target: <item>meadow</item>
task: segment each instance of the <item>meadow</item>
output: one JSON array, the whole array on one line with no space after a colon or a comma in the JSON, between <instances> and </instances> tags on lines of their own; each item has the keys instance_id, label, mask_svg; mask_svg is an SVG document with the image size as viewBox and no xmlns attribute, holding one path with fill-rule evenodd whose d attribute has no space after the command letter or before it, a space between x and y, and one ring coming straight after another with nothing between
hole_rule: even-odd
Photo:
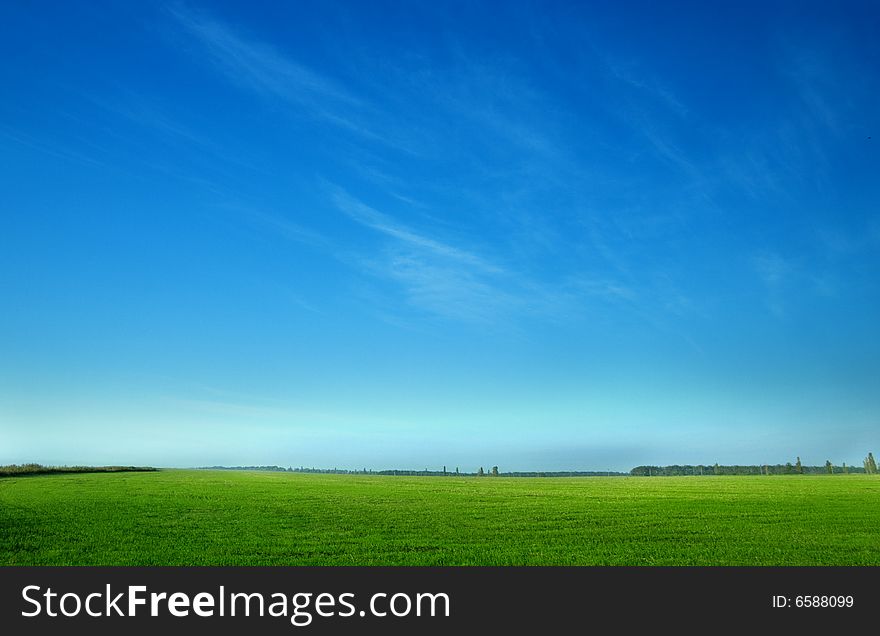
<instances>
[{"instance_id":1,"label":"meadow","mask_svg":"<svg viewBox=\"0 0 880 636\"><path fill-rule=\"evenodd\" d=\"M880 565L880 477L870 475L726 477L618 477L606 478L400 477L216 471L167 470L141 473L65 474L0 478L0 565Z\"/></svg>"}]
</instances>

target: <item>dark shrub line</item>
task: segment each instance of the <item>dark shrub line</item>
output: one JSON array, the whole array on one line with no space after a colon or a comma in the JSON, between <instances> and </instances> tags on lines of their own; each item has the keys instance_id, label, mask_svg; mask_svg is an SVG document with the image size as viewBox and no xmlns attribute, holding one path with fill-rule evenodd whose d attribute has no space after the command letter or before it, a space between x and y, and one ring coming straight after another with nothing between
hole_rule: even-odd
<instances>
[{"instance_id":1,"label":"dark shrub line","mask_svg":"<svg viewBox=\"0 0 880 636\"><path fill-rule=\"evenodd\" d=\"M0 477L35 475L77 473L94 473L135 472L146 472L157 471L158 469L151 467L121 466L46 466L33 463L28 464L0 466Z\"/></svg>"}]
</instances>

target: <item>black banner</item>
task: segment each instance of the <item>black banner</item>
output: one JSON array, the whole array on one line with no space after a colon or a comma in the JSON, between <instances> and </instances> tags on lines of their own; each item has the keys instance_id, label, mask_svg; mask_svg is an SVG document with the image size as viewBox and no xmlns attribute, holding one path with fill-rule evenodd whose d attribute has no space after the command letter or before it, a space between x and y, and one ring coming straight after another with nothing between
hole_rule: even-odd
<instances>
[{"instance_id":1,"label":"black banner","mask_svg":"<svg viewBox=\"0 0 880 636\"><path fill-rule=\"evenodd\" d=\"M754 635L776 627L807 629L806 633L871 625L880 602L878 568L753 568L631 567L535 568L506 567L442 568L293 567L177 568L71 568L0 567L0 624L8 634L41 634L56 629L69 633L111 634L250 633L368 633L401 634L499 633L522 634L559 631L631 633L635 630L704 629L718 634L744 628Z\"/></svg>"}]
</instances>

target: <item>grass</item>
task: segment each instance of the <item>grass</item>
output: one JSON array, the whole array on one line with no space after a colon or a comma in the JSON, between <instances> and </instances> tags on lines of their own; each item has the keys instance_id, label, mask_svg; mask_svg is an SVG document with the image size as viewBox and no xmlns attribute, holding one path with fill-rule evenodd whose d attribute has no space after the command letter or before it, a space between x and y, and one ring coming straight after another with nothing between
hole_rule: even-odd
<instances>
[{"instance_id":1,"label":"grass","mask_svg":"<svg viewBox=\"0 0 880 636\"><path fill-rule=\"evenodd\" d=\"M483 478L403 477L172 470L147 473L70 474L0 478L0 565L31 565L880 565L880 477L861 475L749 477L579 478Z\"/></svg>"}]
</instances>

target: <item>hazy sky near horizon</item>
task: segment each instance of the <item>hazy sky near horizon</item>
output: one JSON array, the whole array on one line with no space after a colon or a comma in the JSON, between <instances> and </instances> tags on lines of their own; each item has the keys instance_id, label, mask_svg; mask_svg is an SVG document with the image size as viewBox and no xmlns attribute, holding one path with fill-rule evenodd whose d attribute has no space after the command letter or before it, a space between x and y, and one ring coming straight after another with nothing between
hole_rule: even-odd
<instances>
[{"instance_id":1,"label":"hazy sky near horizon","mask_svg":"<svg viewBox=\"0 0 880 636\"><path fill-rule=\"evenodd\" d=\"M627 469L638 464L696 463L859 462L868 450L880 451L880 47L877 3L620 3L322 2L282 3L2 3L0 19L0 462L192 465L270 464L355 468Z\"/></svg>"}]
</instances>

